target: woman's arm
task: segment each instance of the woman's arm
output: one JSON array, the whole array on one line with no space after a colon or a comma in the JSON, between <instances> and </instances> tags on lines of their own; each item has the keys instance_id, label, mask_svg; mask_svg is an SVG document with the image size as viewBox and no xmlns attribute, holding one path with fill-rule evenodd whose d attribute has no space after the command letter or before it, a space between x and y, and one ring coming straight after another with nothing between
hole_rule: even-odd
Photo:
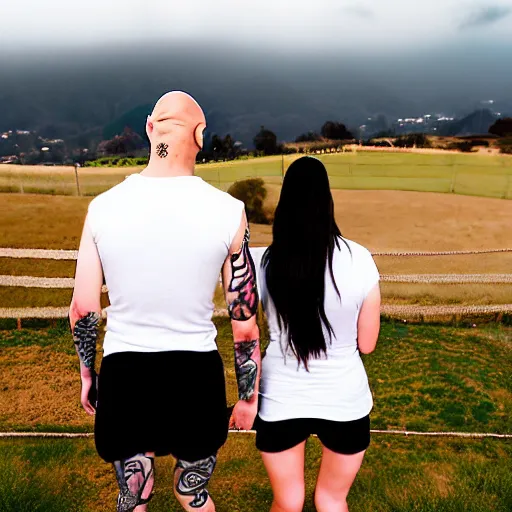
<instances>
[{"instance_id":1,"label":"woman's arm","mask_svg":"<svg viewBox=\"0 0 512 512\"><path fill-rule=\"evenodd\" d=\"M362 305L358 320L358 346L360 353L369 354L375 349L380 329L380 313L381 297L379 284L377 283L369 292Z\"/></svg>"}]
</instances>

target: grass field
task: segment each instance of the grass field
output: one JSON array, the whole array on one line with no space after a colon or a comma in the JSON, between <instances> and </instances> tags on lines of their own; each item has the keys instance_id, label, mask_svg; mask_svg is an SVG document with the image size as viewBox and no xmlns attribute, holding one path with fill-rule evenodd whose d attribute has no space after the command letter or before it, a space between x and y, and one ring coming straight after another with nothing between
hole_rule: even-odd
<instances>
[{"instance_id":1,"label":"grass field","mask_svg":"<svg viewBox=\"0 0 512 512\"><path fill-rule=\"evenodd\" d=\"M326 163L333 188L365 190L399 190L445 192L500 198L512 198L512 158L502 155L470 155L449 153L440 154L390 153L355 152L357 153L316 155ZM73 167L56 167L1 165L0 170L0 191L74 195L78 193ZM268 183L281 184L283 172L298 155L289 155L284 158L280 156L198 165L197 174L216 186L225 190L235 181L249 177L264 177ZM95 195L122 181L127 174L138 172L141 168L84 168L79 170L80 193L84 195Z\"/></svg>"},{"instance_id":2,"label":"grass field","mask_svg":"<svg viewBox=\"0 0 512 512\"><path fill-rule=\"evenodd\" d=\"M371 428L431 431L482 431L512 433L512 376L508 370L512 364L512 329L501 326L472 329L432 326L411 326L385 322L376 352L364 358L375 401ZM349 501L352 512L466 512L509 511L512 506L512 442L494 439L480 440L432 439L375 435ZM78 401L79 381L77 362L67 330L59 325L49 329L6 330L0 332L0 430L91 431L93 423L80 408ZM115 480L109 466L97 459L92 440L1 440L0 445L0 511L5 512L31 511L38 512L100 512L113 509L116 492ZM271 491L252 436L232 434L219 455L219 465L210 488L218 503L218 511L267 511L271 500ZM179 510L172 496L172 458L166 457L157 461L157 491L151 511ZM235 401L236 393L231 336L228 320L218 320L218 344L225 366L229 403ZM312 499L313 485L321 454L318 440L310 439L307 450L307 511L313 511Z\"/></svg>"},{"instance_id":3,"label":"grass field","mask_svg":"<svg viewBox=\"0 0 512 512\"><path fill-rule=\"evenodd\" d=\"M421 325L409 325L385 322L383 327L377 351L364 359L376 400L372 420L374 428L393 429L446 430L512 432L512 375L508 370L512 365L512 328L494 325L475 329ZM77 358L64 322L59 322L56 327L41 329L4 330L0 334L0 430L58 431L71 428L80 431L91 431L91 419L82 412L78 399L79 376L77 369ZM237 397L230 326L228 319L217 319L219 349L224 360L227 380L228 400L232 404Z\"/></svg>"},{"instance_id":4,"label":"grass field","mask_svg":"<svg viewBox=\"0 0 512 512\"><path fill-rule=\"evenodd\" d=\"M457 250L512 247L512 200L512 175L511 158L467 155L359 154L324 156L334 188L363 190L333 190L337 220L344 235L374 250ZM512 327L494 324L471 328L384 322L376 353L364 357L375 402L371 428L382 429L512 433ZM512 510L512 443L508 440L481 440L397 437L376 434L349 499L351 512L507 512ZM0 321L0 380L0 430L20 431L91 432L93 423L80 407L78 361L64 322L24 322L24 329L16 331L16 321ZM0 512L101 512L114 509L117 489L111 469L97 458L92 440L0 440ZM2 247L76 249L90 197L65 197L77 193L73 169L0 167L0 192L20 192L0 194L0 237ZM251 435L232 435L219 455L218 469L210 487L219 511L261 512L268 509L273 496ZM408 285L382 283L384 303L443 304L479 304L512 303L512 285ZM417 257L376 257L380 273L511 273L512 253L469 256ZM272 209L277 201L282 175L281 158L266 158L200 166L197 173L224 190L235 180L251 176L264 176L269 192L266 207ZM0 287L0 307L68 306L72 291ZM0 258L0 274L54 277L73 277L75 262ZM168 456L157 461L157 491L151 511L179 511L172 495L172 459ZM126 169L81 169L81 194L92 196L123 180ZM230 327L227 319L217 319L219 349L224 360L229 403L237 398ZM307 452L307 499L305 511L313 512L312 491L321 453L317 439L309 440ZM254 246L267 245L271 239L271 226L251 225L251 239ZM402 190L457 193L453 194L407 192ZM220 292L216 294L216 303L223 306ZM460 194L488 196L469 197Z\"/></svg>"},{"instance_id":5,"label":"grass field","mask_svg":"<svg viewBox=\"0 0 512 512\"><path fill-rule=\"evenodd\" d=\"M512 443L493 440L484 441L402 438L387 436L375 436L348 499L351 512L509 512L512 508ZM1 440L0 445L0 511L5 512L103 512L114 509L117 490L111 467L97 458L92 440ZM267 477L252 436L231 435L219 454L217 468L209 487L219 512L262 512L269 510L272 496ZM181 510L174 499L172 491L172 457L164 457L156 461L156 492L150 507L151 512L177 512ZM316 439L310 439L307 446L306 471L306 497L305 512L313 512L313 490L321 455L321 447Z\"/></svg>"}]
</instances>

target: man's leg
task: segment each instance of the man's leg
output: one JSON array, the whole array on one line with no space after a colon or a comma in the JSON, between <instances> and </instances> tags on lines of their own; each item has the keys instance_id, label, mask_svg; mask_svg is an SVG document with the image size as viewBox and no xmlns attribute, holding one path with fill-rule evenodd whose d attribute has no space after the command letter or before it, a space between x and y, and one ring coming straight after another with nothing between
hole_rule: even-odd
<instances>
[{"instance_id":1,"label":"man's leg","mask_svg":"<svg viewBox=\"0 0 512 512\"><path fill-rule=\"evenodd\" d=\"M143 454L138 454L130 458L123 460L114 462L118 484L120 490L117 503L117 512L146 512L148 503L152 496L154 480L154 453L149 453Z\"/></svg>"},{"instance_id":2,"label":"man's leg","mask_svg":"<svg viewBox=\"0 0 512 512\"><path fill-rule=\"evenodd\" d=\"M183 508L188 512L192 512L199 510L202 512L215 512L215 506L207 490L207 486L215 468L216 462L216 454L209 457L193 462L178 460L176 464L174 475L174 492L176 497Z\"/></svg>"}]
</instances>

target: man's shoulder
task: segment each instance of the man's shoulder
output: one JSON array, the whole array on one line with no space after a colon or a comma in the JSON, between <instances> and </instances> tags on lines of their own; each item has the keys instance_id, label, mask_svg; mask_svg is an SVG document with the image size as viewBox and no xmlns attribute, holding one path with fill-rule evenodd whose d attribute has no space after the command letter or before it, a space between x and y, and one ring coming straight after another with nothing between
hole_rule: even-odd
<instances>
[{"instance_id":1,"label":"man's shoulder","mask_svg":"<svg viewBox=\"0 0 512 512\"><path fill-rule=\"evenodd\" d=\"M236 210L244 207L244 203L234 197L228 193L221 190L201 179L202 189L203 187L203 193L214 201L221 205L225 205L227 209L228 208Z\"/></svg>"},{"instance_id":2,"label":"man's shoulder","mask_svg":"<svg viewBox=\"0 0 512 512\"><path fill-rule=\"evenodd\" d=\"M127 191L131 188L132 182L132 176L127 176L122 182L95 197L89 205L89 210L93 210L100 209L106 205L111 206L116 199L124 196Z\"/></svg>"}]
</instances>

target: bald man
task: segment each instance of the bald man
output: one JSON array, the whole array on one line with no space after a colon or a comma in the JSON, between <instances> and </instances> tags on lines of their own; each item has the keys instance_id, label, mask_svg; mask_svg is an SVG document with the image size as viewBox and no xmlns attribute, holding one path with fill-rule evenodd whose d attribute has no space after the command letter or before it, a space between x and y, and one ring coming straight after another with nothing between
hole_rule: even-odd
<instances>
[{"instance_id":1,"label":"bald man","mask_svg":"<svg viewBox=\"0 0 512 512\"><path fill-rule=\"evenodd\" d=\"M135 174L91 202L85 222L77 263L74 294L70 308L70 323L80 363L82 385L81 402L87 413L95 415L95 441L99 456L114 465L120 490L117 505L118 512L145 511L154 487L154 456L172 454L177 460L174 476L175 495L186 511L215 511L207 486L215 467L217 452L226 441L228 428L223 364L216 347L216 329L212 321L214 291L221 271L233 330L239 397L230 420L231 427L250 430L256 415L260 361L259 334L255 318L258 303L254 267L248 248L249 232L243 203L209 185L193 174L196 157L203 144L203 132L206 126L204 114L195 100L183 92L171 92L159 99L145 125L151 146L149 165L139 174ZM100 298L103 279L108 287L110 302L101 368L97 382L95 371L96 342L101 314Z\"/></svg>"}]
</instances>

